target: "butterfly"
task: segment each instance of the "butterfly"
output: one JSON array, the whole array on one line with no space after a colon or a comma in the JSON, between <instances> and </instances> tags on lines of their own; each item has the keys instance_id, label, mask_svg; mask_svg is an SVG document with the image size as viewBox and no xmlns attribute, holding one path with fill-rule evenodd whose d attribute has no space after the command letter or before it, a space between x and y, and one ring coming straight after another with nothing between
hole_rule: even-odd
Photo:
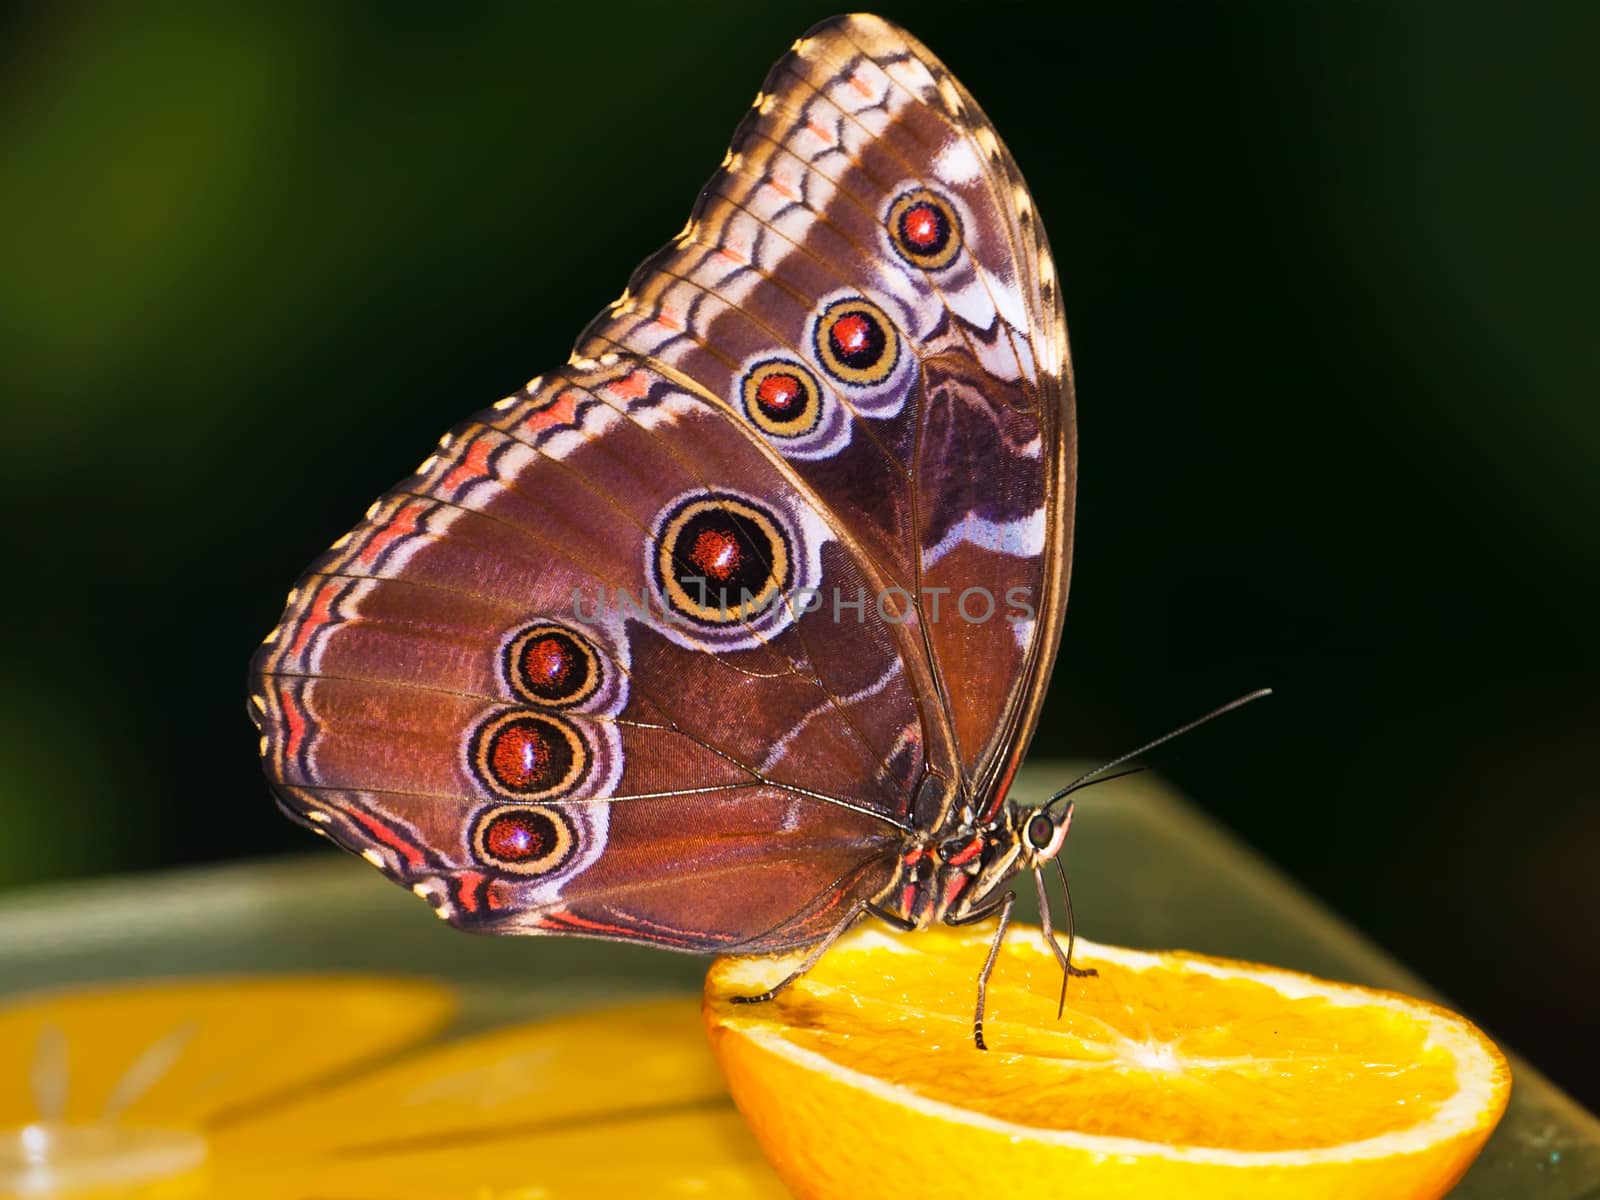
<instances>
[{"instance_id":1,"label":"butterfly","mask_svg":"<svg viewBox=\"0 0 1600 1200\"><path fill-rule=\"evenodd\" d=\"M250 703L266 771L283 810L412 889L453 925L483 933L587 935L710 954L812 950L793 979L866 913L902 929L999 919L996 950L1016 898L1009 881L1057 858L1072 823L1070 798L1025 810L1007 795L1051 677L1067 596L1076 468L1073 386L1056 271L1034 204L1014 161L971 96L921 43L884 19L856 14L816 25L772 69L681 233L637 269L623 294L585 329L569 362L465 421L308 569L253 663ZM1045 935L1067 975L1077 971L1051 931L1045 905ZM983 994L995 955L979 981L975 1041L982 1048Z\"/></svg>"}]
</instances>

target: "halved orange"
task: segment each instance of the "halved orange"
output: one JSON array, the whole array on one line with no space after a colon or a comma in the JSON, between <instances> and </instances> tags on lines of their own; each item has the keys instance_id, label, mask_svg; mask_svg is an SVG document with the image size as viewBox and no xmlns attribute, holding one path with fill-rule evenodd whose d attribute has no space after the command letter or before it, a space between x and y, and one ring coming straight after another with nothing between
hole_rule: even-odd
<instances>
[{"instance_id":1,"label":"halved orange","mask_svg":"<svg viewBox=\"0 0 1600 1200\"><path fill-rule=\"evenodd\" d=\"M1511 1076L1500 1052L1470 1022L1423 1001L1252 964L1177 953L1146 953L1077 941L1076 961L1100 974L1071 981L1064 1018L1057 1020L1059 969L1033 929L1012 928L990 987L984 1052L971 1039L973 988L993 931L940 929L903 937L863 928L840 941L809 974L766 1005L735 1005L732 998L763 992L797 966L800 955L718 960L708 978L703 1009L713 1047L739 1107L785 1183L800 1197L919 1195L1238 1198L1251 1197L1432 1197L1442 1195L1465 1171L1505 1109Z\"/></svg>"}]
</instances>

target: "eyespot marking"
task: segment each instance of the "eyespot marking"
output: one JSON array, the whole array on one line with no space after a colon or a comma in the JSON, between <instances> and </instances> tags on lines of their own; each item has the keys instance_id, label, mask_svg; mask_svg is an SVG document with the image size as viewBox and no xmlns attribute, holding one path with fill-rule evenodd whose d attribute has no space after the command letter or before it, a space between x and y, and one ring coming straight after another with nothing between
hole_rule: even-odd
<instances>
[{"instance_id":1,"label":"eyespot marking","mask_svg":"<svg viewBox=\"0 0 1600 1200\"><path fill-rule=\"evenodd\" d=\"M901 194L891 205L886 221L891 243L902 258L912 265L927 270L937 270L951 265L960 253L964 242L961 220L954 206L943 195L926 188L915 188Z\"/></svg>"},{"instance_id":2,"label":"eyespot marking","mask_svg":"<svg viewBox=\"0 0 1600 1200\"><path fill-rule=\"evenodd\" d=\"M578 830L562 810L547 805L503 805L486 810L475 820L471 835L471 844L475 857L485 865L519 875L544 875L559 870L570 861L580 845Z\"/></svg>"},{"instance_id":3,"label":"eyespot marking","mask_svg":"<svg viewBox=\"0 0 1600 1200\"><path fill-rule=\"evenodd\" d=\"M819 362L828 374L841 382L858 387L870 387L886 381L894 371L901 353L900 336L892 321L875 305L861 297L848 297L829 304L817 317L813 331L813 347Z\"/></svg>"},{"instance_id":4,"label":"eyespot marking","mask_svg":"<svg viewBox=\"0 0 1600 1200\"><path fill-rule=\"evenodd\" d=\"M794 552L789 535L774 513L753 502L739 497L714 492L692 495L676 504L658 522L652 558L654 581L661 599L673 613L709 626L726 626L746 622L770 610L793 584Z\"/></svg>"},{"instance_id":5,"label":"eyespot marking","mask_svg":"<svg viewBox=\"0 0 1600 1200\"><path fill-rule=\"evenodd\" d=\"M550 798L570 791L587 776L592 756L582 736L572 724L556 715L522 710L501 712L479 725L472 735L468 749L468 760L476 776L490 791L511 799L534 800Z\"/></svg>"},{"instance_id":6,"label":"eyespot marking","mask_svg":"<svg viewBox=\"0 0 1600 1200\"><path fill-rule=\"evenodd\" d=\"M594 696L603 681L604 669L600 657L588 639L560 625L545 621L526 627L506 644L502 657L502 671L508 685L518 697L536 705L571 709Z\"/></svg>"},{"instance_id":7,"label":"eyespot marking","mask_svg":"<svg viewBox=\"0 0 1600 1200\"><path fill-rule=\"evenodd\" d=\"M822 412L821 391L810 371L796 363L785 359L769 359L756 364L746 373L741 384L741 397L746 415L760 429L779 438L803 437L817 428Z\"/></svg>"}]
</instances>

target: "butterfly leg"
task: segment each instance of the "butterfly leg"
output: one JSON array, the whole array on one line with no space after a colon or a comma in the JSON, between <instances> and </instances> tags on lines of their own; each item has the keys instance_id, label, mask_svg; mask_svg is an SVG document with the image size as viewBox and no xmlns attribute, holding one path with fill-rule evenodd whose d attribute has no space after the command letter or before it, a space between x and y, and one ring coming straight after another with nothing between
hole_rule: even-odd
<instances>
[{"instance_id":1,"label":"butterfly leg","mask_svg":"<svg viewBox=\"0 0 1600 1200\"><path fill-rule=\"evenodd\" d=\"M973 1033L975 1045L980 1050L987 1050L983 1035L983 1031L987 986L994 970L1016 898L1015 893L1007 891L995 904L988 904L956 921L947 920L947 924L956 925L970 924L985 919L997 911L999 915L999 924L985 963L979 975Z\"/></svg>"},{"instance_id":2,"label":"butterfly leg","mask_svg":"<svg viewBox=\"0 0 1600 1200\"><path fill-rule=\"evenodd\" d=\"M918 923L886 909L872 902L868 902L867 911L876 918L899 932L913 932L919 928Z\"/></svg>"},{"instance_id":3,"label":"butterfly leg","mask_svg":"<svg viewBox=\"0 0 1600 1200\"><path fill-rule=\"evenodd\" d=\"M811 970L826 951L864 915L869 911L870 902L862 901L854 906L843 920L813 947L798 967L765 992L750 996L731 996L732 1002L746 1004L767 1002L773 999Z\"/></svg>"}]
</instances>

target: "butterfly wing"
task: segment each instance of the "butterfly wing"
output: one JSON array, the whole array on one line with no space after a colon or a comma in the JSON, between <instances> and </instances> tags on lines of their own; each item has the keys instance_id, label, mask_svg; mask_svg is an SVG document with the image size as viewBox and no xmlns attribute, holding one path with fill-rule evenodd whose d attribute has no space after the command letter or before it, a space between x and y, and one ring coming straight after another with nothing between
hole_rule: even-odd
<instances>
[{"instance_id":1,"label":"butterfly wing","mask_svg":"<svg viewBox=\"0 0 1600 1200\"><path fill-rule=\"evenodd\" d=\"M625 295L586 332L571 363L462 425L306 574L255 662L252 702L267 770L286 809L428 898L442 916L467 928L630 938L691 950L776 948L816 939L852 905L887 888L927 777L989 793L1019 755L1055 645L1070 517L1070 420L1047 255L1005 154L965 95L914 41L874 18L844 18L813 31L777 66L683 235L639 270ZM922 599L928 587L1032 594L1031 616L942 623Z\"/></svg>"},{"instance_id":2,"label":"butterfly wing","mask_svg":"<svg viewBox=\"0 0 1600 1200\"><path fill-rule=\"evenodd\" d=\"M579 341L587 354L623 349L650 356L738 406L807 485L839 515L861 557L914 600L942 728L927 735L980 810L997 804L1032 732L1059 638L1070 562L1075 446L1069 363L1053 262L1021 174L976 103L927 48L887 21L861 15L825 21L775 65L681 235L639 269L624 296ZM842 360L834 335L866 333L878 320L896 349L867 367ZM801 416L762 407L760 388L775 377L796 379Z\"/></svg>"},{"instance_id":3,"label":"butterfly wing","mask_svg":"<svg viewBox=\"0 0 1600 1200\"><path fill-rule=\"evenodd\" d=\"M587 932L701 949L805 940L815 916L894 852L921 759L918 714L892 627L872 622L836 630L828 619L770 599L796 590L868 586L821 514L717 404L682 388L634 359L563 369L457 429L300 583L282 625L262 652L256 696L269 772L289 809L424 895L457 924L498 930Z\"/></svg>"}]
</instances>

